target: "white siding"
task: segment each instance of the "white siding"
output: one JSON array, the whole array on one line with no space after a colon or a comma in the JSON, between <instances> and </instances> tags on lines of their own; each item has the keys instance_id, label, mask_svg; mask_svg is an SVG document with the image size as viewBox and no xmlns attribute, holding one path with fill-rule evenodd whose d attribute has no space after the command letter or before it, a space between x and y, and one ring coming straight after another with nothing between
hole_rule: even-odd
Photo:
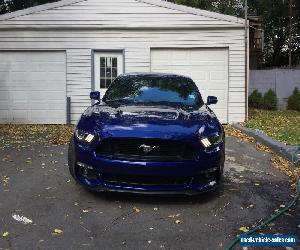
<instances>
[{"instance_id":1,"label":"white siding","mask_svg":"<svg viewBox=\"0 0 300 250\"><path fill-rule=\"evenodd\" d=\"M89 96L91 89L91 72L92 66L91 53L91 49L68 49L67 52L67 96L71 97L71 113L72 111L71 119L74 124L77 121L80 115L84 110L87 106L91 105L91 100L90 102Z\"/></svg>"},{"instance_id":2,"label":"white siding","mask_svg":"<svg viewBox=\"0 0 300 250\"><path fill-rule=\"evenodd\" d=\"M240 121L245 120L245 80L244 49L243 43L244 35L244 31L236 29L230 30L205 30L150 31L152 30L136 31L125 31L121 30L111 31L95 31L91 30L85 31L55 31L55 34L51 31L4 31L0 32L0 49L21 49L25 50L40 49L63 49L67 50L67 95L72 97L72 121L75 122L78 118L80 114L89 103L88 94L91 88L92 63L91 49L95 50L116 49L125 50L125 72L138 72L150 70L150 48L161 47L228 47L229 51L229 112L228 116L229 122Z\"/></svg>"},{"instance_id":3,"label":"white siding","mask_svg":"<svg viewBox=\"0 0 300 250\"><path fill-rule=\"evenodd\" d=\"M212 17L208 15L197 15L174 9L161 7L133 0L87 0L30 14L26 14L6 20L0 21L0 50L53 50L57 49L66 50L67 56L67 95L72 97L72 122L76 122L80 114L90 102L88 94L91 89L92 71L92 50L125 50L125 72L144 72L150 70L150 48L164 47L169 48L188 48L192 47L203 48L212 48L217 47L228 48L229 58L229 88L228 105L229 109L228 118L229 122L245 120L245 75L244 30L240 23Z\"/></svg>"}]
</instances>

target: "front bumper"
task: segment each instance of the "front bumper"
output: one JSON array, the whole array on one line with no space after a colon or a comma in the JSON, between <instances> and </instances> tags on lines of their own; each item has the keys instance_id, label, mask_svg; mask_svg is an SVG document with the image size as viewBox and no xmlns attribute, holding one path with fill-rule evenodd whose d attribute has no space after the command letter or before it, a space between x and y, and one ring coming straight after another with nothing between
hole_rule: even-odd
<instances>
[{"instance_id":1,"label":"front bumper","mask_svg":"<svg viewBox=\"0 0 300 250\"><path fill-rule=\"evenodd\" d=\"M69 159L69 167L72 168L75 174L75 179L81 184L91 189L99 192L104 191L156 194L178 194L193 195L216 189L219 185L223 170L224 160L224 145L219 146L209 152L200 152L198 159L187 161L155 162L129 161L119 160L97 157L94 152L84 145L77 143L72 143L73 150L69 156L72 160Z\"/></svg>"}]
</instances>

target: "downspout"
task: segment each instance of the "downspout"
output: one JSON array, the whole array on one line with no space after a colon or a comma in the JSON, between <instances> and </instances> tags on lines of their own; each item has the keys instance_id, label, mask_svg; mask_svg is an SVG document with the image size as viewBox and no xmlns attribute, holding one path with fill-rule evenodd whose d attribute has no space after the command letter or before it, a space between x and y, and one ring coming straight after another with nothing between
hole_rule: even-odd
<instances>
[{"instance_id":1,"label":"downspout","mask_svg":"<svg viewBox=\"0 0 300 250\"><path fill-rule=\"evenodd\" d=\"M245 0L245 36L245 121L249 120L248 119L248 57L249 59L248 54L248 2L249 1Z\"/></svg>"}]
</instances>

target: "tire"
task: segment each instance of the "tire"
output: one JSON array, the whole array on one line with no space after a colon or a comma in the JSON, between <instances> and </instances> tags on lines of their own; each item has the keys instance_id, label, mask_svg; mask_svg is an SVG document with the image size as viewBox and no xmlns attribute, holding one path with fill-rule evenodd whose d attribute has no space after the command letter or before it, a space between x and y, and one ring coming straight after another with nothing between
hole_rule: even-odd
<instances>
[{"instance_id":1,"label":"tire","mask_svg":"<svg viewBox=\"0 0 300 250\"><path fill-rule=\"evenodd\" d=\"M71 176L77 181L76 175L75 164L75 148L74 141L74 137L73 135L69 143L68 152L68 165Z\"/></svg>"}]
</instances>

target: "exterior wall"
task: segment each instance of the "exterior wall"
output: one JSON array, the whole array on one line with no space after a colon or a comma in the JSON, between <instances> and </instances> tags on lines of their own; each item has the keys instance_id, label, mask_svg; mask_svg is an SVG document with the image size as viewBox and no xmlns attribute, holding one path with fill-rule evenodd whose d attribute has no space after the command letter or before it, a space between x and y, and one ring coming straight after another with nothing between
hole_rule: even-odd
<instances>
[{"instance_id":1,"label":"exterior wall","mask_svg":"<svg viewBox=\"0 0 300 250\"><path fill-rule=\"evenodd\" d=\"M189 30L185 29L165 30L148 29L106 30L91 29L85 30L53 30L49 29L48 31L34 30L23 31L21 30L0 30L0 50L66 50L67 54L67 95L71 97L72 122L75 123L86 106L90 105L89 94L91 89L92 73L92 50L114 50L119 49L125 51L125 72L146 72L150 70L150 48L161 47L176 47L180 48L195 47L204 47L208 48L221 47L225 47L229 49L229 93L228 114L229 122L243 121L245 118L245 66L244 43L244 30L235 28L233 29L195 29Z\"/></svg>"},{"instance_id":2,"label":"exterior wall","mask_svg":"<svg viewBox=\"0 0 300 250\"><path fill-rule=\"evenodd\" d=\"M300 89L300 70L280 69L275 69L271 70L251 70L250 72L249 91L250 95L255 89L262 93L264 93L270 89L274 90L277 93L279 108L285 108L286 106L287 99L292 93L295 87L299 87L297 88Z\"/></svg>"},{"instance_id":3,"label":"exterior wall","mask_svg":"<svg viewBox=\"0 0 300 250\"><path fill-rule=\"evenodd\" d=\"M125 27L184 27L207 26L240 26L243 24L242 19L240 19L211 12L190 8L160 1L126 0L74 0L65 5L58 3L51 4L54 6L58 4L63 6L42 10L43 6L38 6L34 8L37 10L31 13L29 8L27 12L23 11L21 15L17 15L12 18L5 19L1 22L1 26L9 28L14 27L47 27L52 26L63 27L68 26L85 28L90 27L98 28Z\"/></svg>"}]
</instances>

